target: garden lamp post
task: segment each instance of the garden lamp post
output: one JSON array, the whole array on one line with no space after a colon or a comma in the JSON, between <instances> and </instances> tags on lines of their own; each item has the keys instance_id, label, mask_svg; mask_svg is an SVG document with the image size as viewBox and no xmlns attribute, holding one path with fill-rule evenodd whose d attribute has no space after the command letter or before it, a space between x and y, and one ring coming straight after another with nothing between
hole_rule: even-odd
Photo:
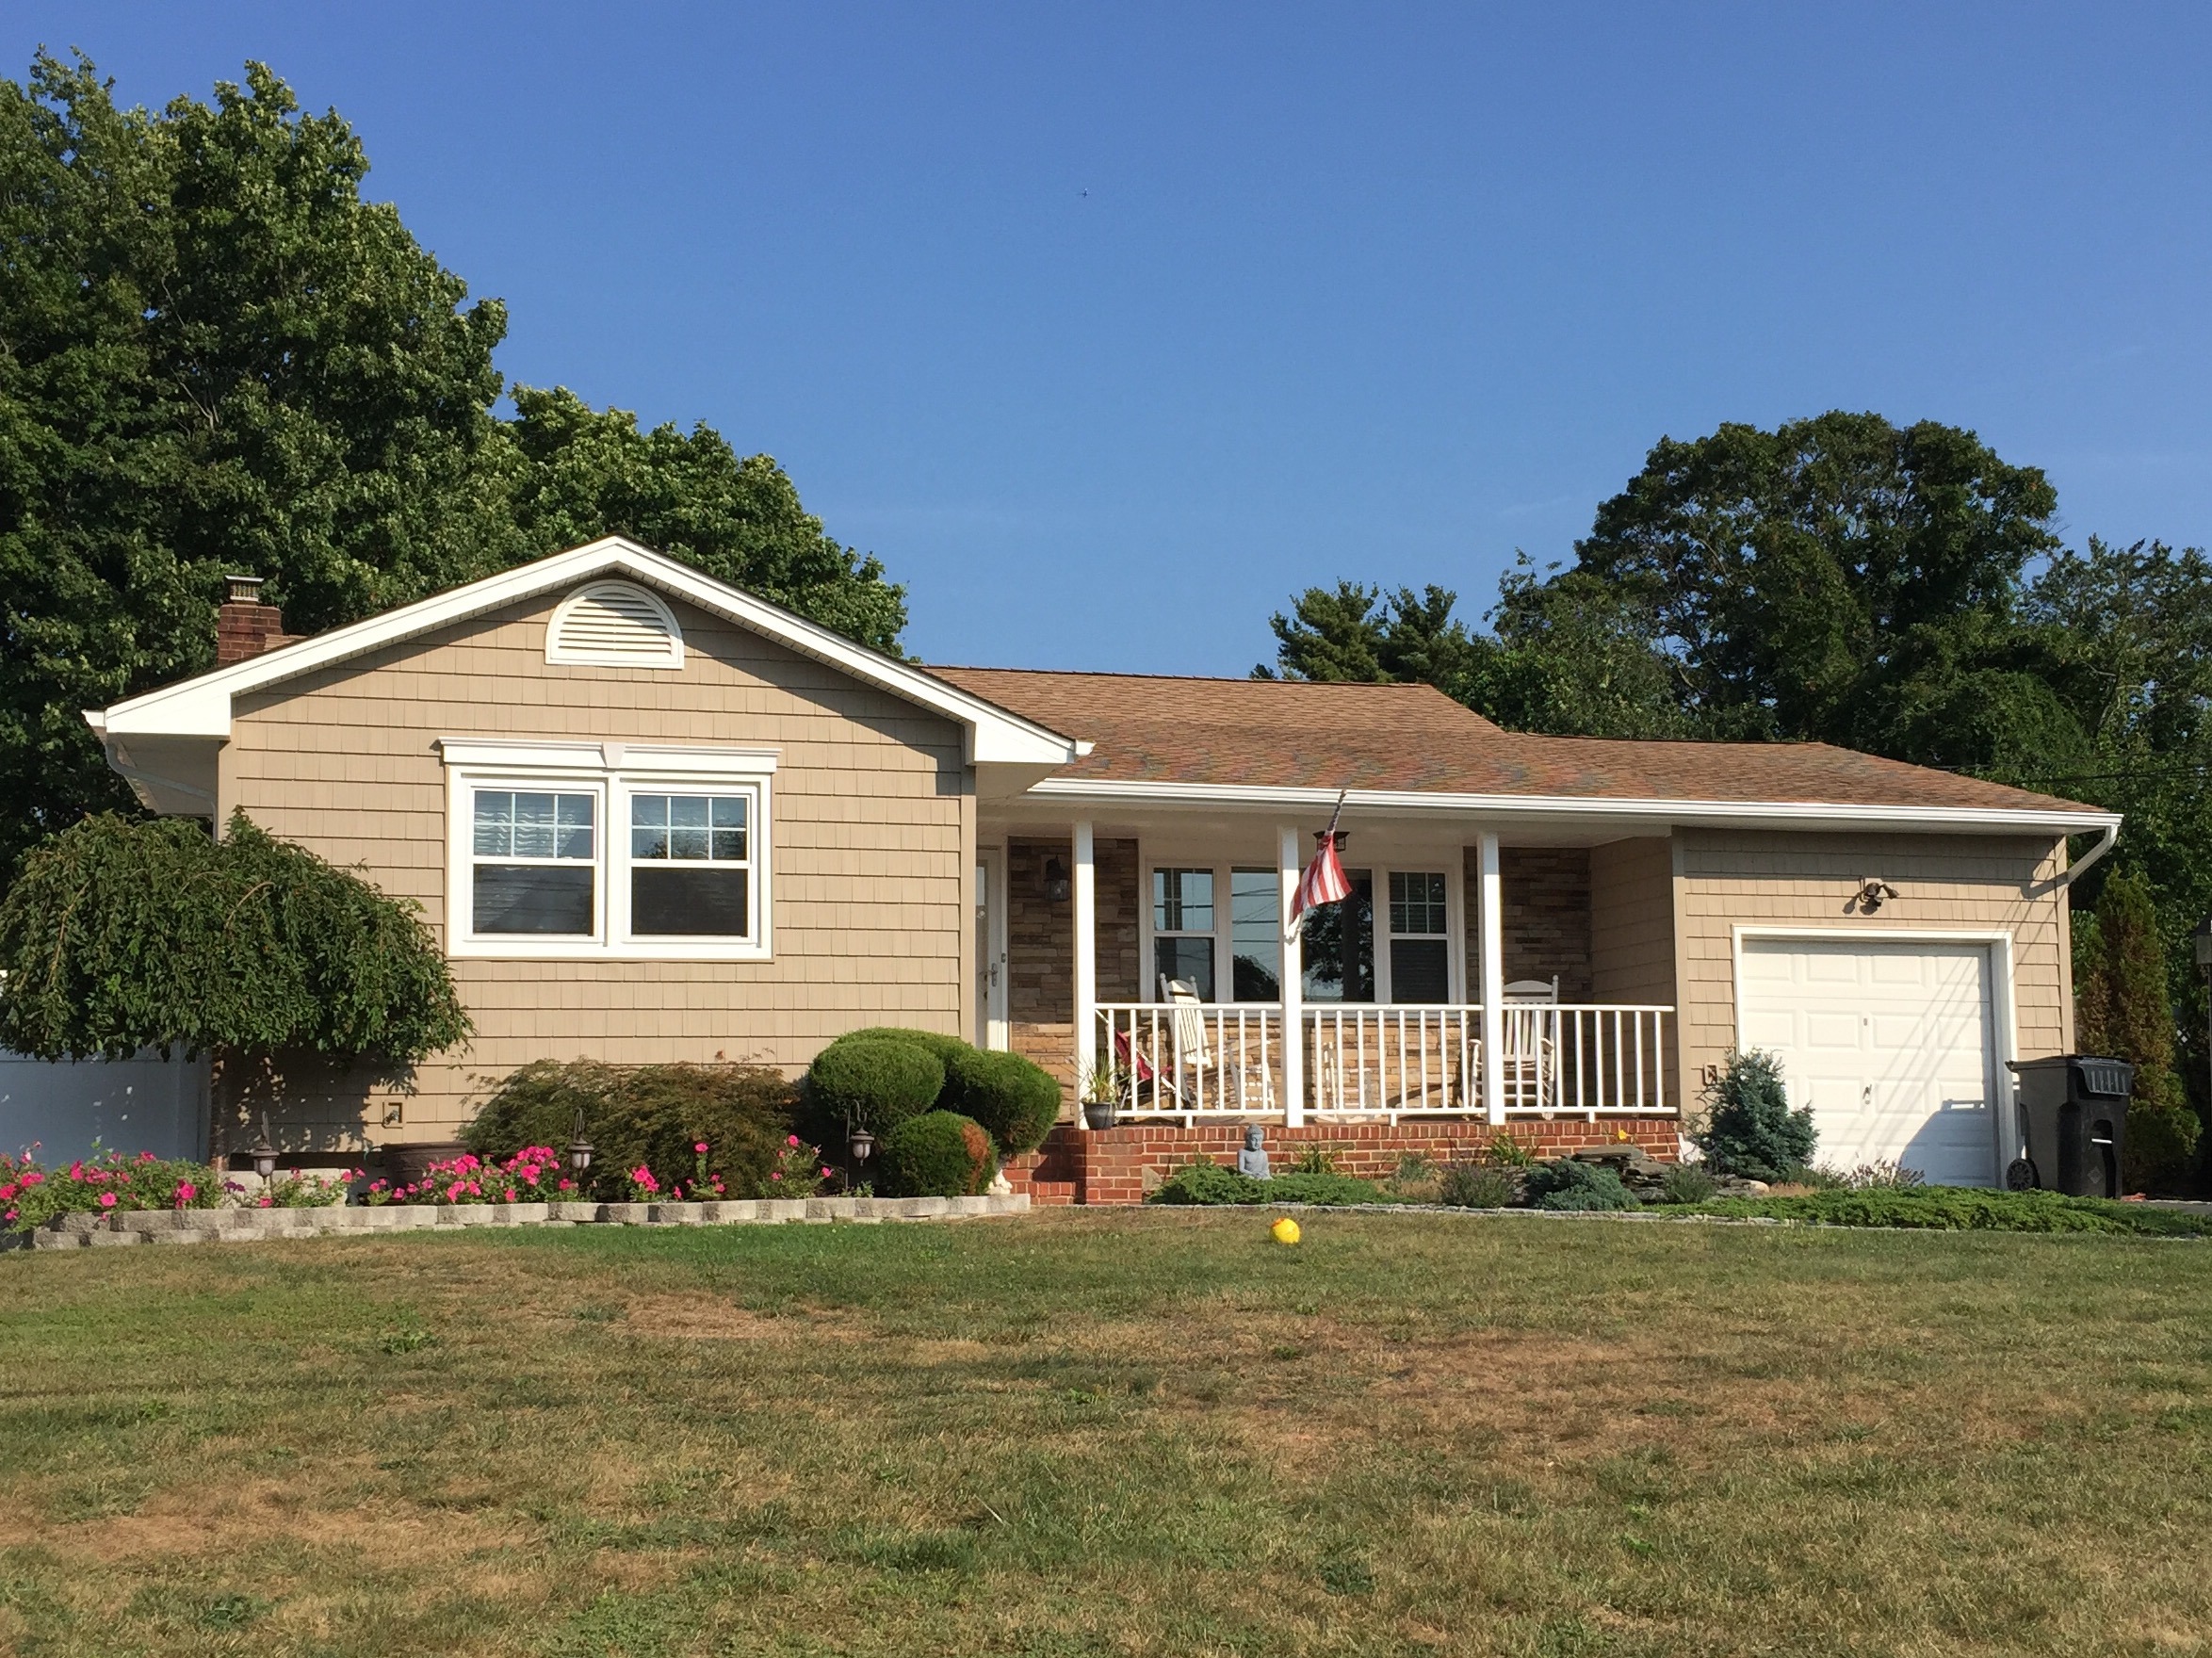
<instances>
[{"instance_id":1,"label":"garden lamp post","mask_svg":"<svg viewBox=\"0 0 2212 1658\"><path fill-rule=\"evenodd\" d=\"M848 1186L856 1185L861 1169L872 1152L875 1139L864 1125L850 1128L848 1143L849 1160Z\"/></svg>"},{"instance_id":2,"label":"garden lamp post","mask_svg":"<svg viewBox=\"0 0 2212 1658\"><path fill-rule=\"evenodd\" d=\"M263 1113L261 1123L261 1133L250 1151L255 1172L265 1185L272 1178L279 1154L270 1139L267 1113Z\"/></svg>"},{"instance_id":3,"label":"garden lamp post","mask_svg":"<svg viewBox=\"0 0 2212 1658\"><path fill-rule=\"evenodd\" d=\"M576 1113L572 1141L566 1149L566 1160L578 1186L582 1186L594 1154L594 1149L586 1137L583 1111L579 1105Z\"/></svg>"}]
</instances>

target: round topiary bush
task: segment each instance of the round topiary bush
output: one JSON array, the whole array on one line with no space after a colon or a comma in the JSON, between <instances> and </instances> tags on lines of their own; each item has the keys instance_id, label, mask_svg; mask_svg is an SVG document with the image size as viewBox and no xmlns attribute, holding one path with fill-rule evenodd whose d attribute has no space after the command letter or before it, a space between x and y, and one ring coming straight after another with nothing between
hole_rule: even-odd
<instances>
[{"instance_id":1,"label":"round topiary bush","mask_svg":"<svg viewBox=\"0 0 2212 1658\"><path fill-rule=\"evenodd\" d=\"M944 1065L925 1048L902 1040L845 1038L821 1050L808 1071L808 1087L818 1116L830 1121L843 1119L881 1136L935 1105L945 1085Z\"/></svg>"},{"instance_id":2,"label":"round topiary bush","mask_svg":"<svg viewBox=\"0 0 2212 1658\"><path fill-rule=\"evenodd\" d=\"M996 1148L987 1130L973 1119L952 1112L932 1111L906 1119L884 1137L881 1153L883 1172L889 1195L907 1196L952 1196L983 1194L995 1176L998 1162Z\"/></svg>"},{"instance_id":3,"label":"round topiary bush","mask_svg":"<svg viewBox=\"0 0 2212 1658\"><path fill-rule=\"evenodd\" d=\"M919 1029L901 1027L870 1027L849 1032L836 1040L839 1043L886 1041L904 1042L923 1048L935 1055L949 1073L958 1056L975 1051L971 1045L958 1037Z\"/></svg>"},{"instance_id":4,"label":"round topiary bush","mask_svg":"<svg viewBox=\"0 0 2212 1658\"><path fill-rule=\"evenodd\" d=\"M1060 1113L1061 1092L1058 1082L1046 1071L1019 1054L968 1048L947 1062L946 1105L980 1122L1006 1154L1033 1150L1050 1130Z\"/></svg>"}]
</instances>

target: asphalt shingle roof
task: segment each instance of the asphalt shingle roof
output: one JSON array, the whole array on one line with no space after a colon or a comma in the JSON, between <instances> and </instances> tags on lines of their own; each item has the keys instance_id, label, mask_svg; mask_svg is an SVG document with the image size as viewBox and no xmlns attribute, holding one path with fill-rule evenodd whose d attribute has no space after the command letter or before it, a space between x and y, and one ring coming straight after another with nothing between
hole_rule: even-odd
<instances>
[{"instance_id":1,"label":"asphalt shingle roof","mask_svg":"<svg viewBox=\"0 0 2212 1658\"><path fill-rule=\"evenodd\" d=\"M1426 686L1293 682L930 666L927 672L1065 736L1092 741L1093 752L1055 774L1077 779L1720 803L1777 803L2096 812L2097 807L1814 742L1739 743L1626 740L1538 736L1506 731Z\"/></svg>"}]
</instances>

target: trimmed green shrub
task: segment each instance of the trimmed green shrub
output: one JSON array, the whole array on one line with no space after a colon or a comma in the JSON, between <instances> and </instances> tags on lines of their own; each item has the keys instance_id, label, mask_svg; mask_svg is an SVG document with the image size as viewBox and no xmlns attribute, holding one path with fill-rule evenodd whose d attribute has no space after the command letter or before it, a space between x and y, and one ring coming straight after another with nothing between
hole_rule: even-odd
<instances>
[{"instance_id":1,"label":"trimmed green shrub","mask_svg":"<svg viewBox=\"0 0 2212 1658\"><path fill-rule=\"evenodd\" d=\"M2212 1217L2132 1203L2065 1195L2045 1191L2009 1192L1963 1188L1924 1187L1823 1192L1790 1197L1716 1198L1694 1207L1694 1212L1735 1218L1770 1218L1838 1226L1923 1229L2195 1237L2212 1236Z\"/></svg>"},{"instance_id":2,"label":"trimmed green shrub","mask_svg":"<svg viewBox=\"0 0 2212 1658\"><path fill-rule=\"evenodd\" d=\"M1021 1055L1010 1052L981 1050L964 1044L946 1062L946 1085L942 1104L982 1123L1006 1155L1033 1151L1049 1131L1061 1112L1060 1084L1045 1070Z\"/></svg>"},{"instance_id":3,"label":"trimmed green shrub","mask_svg":"<svg viewBox=\"0 0 2212 1658\"><path fill-rule=\"evenodd\" d=\"M577 1111L581 1107L586 1136L594 1149L590 1189L595 1198L618 1200L628 1197L627 1172L642 1165L650 1168L664 1186L695 1178L698 1142L708 1144L708 1173L723 1178L726 1195L739 1198L774 1195L770 1178L788 1148L796 1093L793 1083L773 1067L740 1063L619 1067L581 1060L565 1064L541 1060L506 1077L461 1135L475 1155L499 1162L530 1145L563 1149L574 1135Z\"/></svg>"},{"instance_id":4,"label":"trimmed green shrub","mask_svg":"<svg viewBox=\"0 0 2212 1658\"><path fill-rule=\"evenodd\" d=\"M1641 1207L1614 1170L1600 1163L1568 1159L1538 1165L1528 1174L1528 1191L1535 1208L1562 1211L1629 1211Z\"/></svg>"},{"instance_id":5,"label":"trimmed green shrub","mask_svg":"<svg viewBox=\"0 0 2212 1658\"><path fill-rule=\"evenodd\" d=\"M882 1137L905 1121L934 1108L945 1087L945 1067L928 1048L901 1037L842 1038L819 1053L807 1075L808 1089L818 1115L825 1122L850 1122Z\"/></svg>"},{"instance_id":6,"label":"trimmed green shrub","mask_svg":"<svg viewBox=\"0 0 2212 1658\"><path fill-rule=\"evenodd\" d=\"M1789 1107L1779 1061L1771 1054L1754 1049L1731 1052L1717 1079L1706 1087L1707 1125L1694 1139L1715 1171L1770 1182L1787 1178L1810 1165L1817 1136L1810 1107L1793 1112Z\"/></svg>"},{"instance_id":7,"label":"trimmed green shrub","mask_svg":"<svg viewBox=\"0 0 2212 1658\"><path fill-rule=\"evenodd\" d=\"M936 1057L949 1073L957 1056L977 1050L969 1043L952 1035L907 1027L868 1027L849 1032L836 1039L838 1043L878 1041L894 1041L904 1042L925 1048Z\"/></svg>"},{"instance_id":8,"label":"trimmed green shrub","mask_svg":"<svg viewBox=\"0 0 2212 1658\"><path fill-rule=\"evenodd\" d=\"M1716 1183L1712 1174L1698 1164L1677 1163L1667 1169L1662 1179L1663 1202L1683 1204L1700 1203L1712 1197L1716 1188Z\"/></svg>"},{"instance_id":9,"label":"trimmed green shrub","mask_svg":"<svg viewBox=\"0 0 2212 1658\"><path fill-rule=\"evenodd\" d=\"M997 1150L986 1129L973 1119L952 1112L931 1111L903 1120L885 1136L880 1156L888 1195L907 1196L949 1196L981 1195L988 1187L998 1168Z\"/></svg>"},{"instance_id":10,"label":"trimmed green shrub","mask_svg":"<svg viewBox=\"0 0 2212 1658\"><path fill-rule=\"evenodd\" d=\"M1443 1170L1439 1180L1439 1200L1446 1206L1481 1209L1511 1208L1521 1197L1521 1183L1509 1170L1477 1162L1464 1162L1452 1163Z\"/></svg>"},{"instance_id":11,"label":"trimmed green shrub","mask_svg":"<svg viewBox=\"0 0 2212 1658\"><path fill-rule=\"evenodd\" d=\"M1374 1182L1337 1174L1285 1174L1263 1181L1212 1162L1193 1162L1176 1171L1147 1200L1160 1204L1212 1206L1259 1206L1287 1204L1327 1206L1391 1203L1396 1201Z\"/></svg>"}]
</instances>

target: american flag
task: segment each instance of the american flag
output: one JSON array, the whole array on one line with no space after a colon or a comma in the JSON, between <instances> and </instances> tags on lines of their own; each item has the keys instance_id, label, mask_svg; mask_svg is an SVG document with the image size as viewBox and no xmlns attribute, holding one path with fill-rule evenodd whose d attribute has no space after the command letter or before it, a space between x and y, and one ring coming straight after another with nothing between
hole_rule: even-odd
<instances>
[{"instance_id":1,"label":"american flag","mask_svg":"<svg viewBox=\"0 0 2212 1658\"><path fill-rule=\"evenodd\" d=\"M1336 825L1341 816L1344 797L1342 793L1328 828L1316 836L1317 849L1301 878L1295 893L1295 919L1299 924L1313 908L1341 902L1350 895L1351 888L1338 855Z\"/></svg>"}]
</instances>

